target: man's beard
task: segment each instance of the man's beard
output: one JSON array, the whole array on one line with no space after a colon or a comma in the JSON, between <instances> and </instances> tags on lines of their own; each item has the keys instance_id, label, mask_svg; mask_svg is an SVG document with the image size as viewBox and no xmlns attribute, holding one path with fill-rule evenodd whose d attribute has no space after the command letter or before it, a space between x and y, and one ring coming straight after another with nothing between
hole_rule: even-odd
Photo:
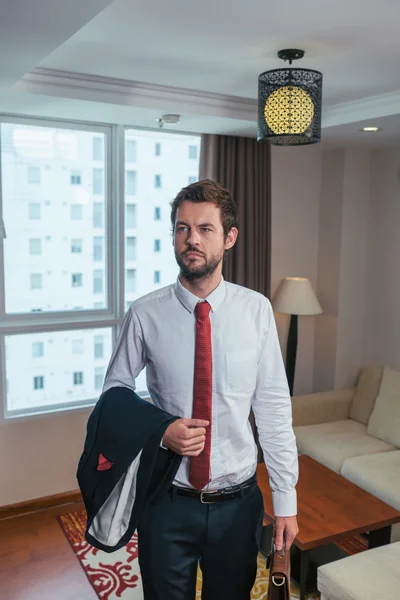
<instances>
[{"instance_id":1,"label":"man's beard","mask_svg":"<svg viewBox=\"0 0 400 600\"><path fill-rule=\"evenodd\" d=\"M216 255L212 256L208 259L201 253L192 248L188 248L183 255L178 255L175 249L175 257L181 273L186 280L199 280L208 278L213 274L224 257L224 252L220 255ZM202 257L204 260L202 264L190 263L186 263L182 260L186 254L191 252L195 253Z\"/></svg>"}]
</instances>

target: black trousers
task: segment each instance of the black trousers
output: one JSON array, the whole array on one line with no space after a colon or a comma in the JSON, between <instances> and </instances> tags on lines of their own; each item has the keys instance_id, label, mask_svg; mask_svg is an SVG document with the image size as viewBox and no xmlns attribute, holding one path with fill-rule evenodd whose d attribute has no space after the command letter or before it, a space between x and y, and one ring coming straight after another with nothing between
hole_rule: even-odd
<instances>
[{"instance_id":1,"label":"black trousers","mask_svg":"<svg viewBox=\"0 0 400 600\"><path fill-rule=\"evenodd\" d=\"M199 500L177 495L175 489L167 494L159 503L149 505L144 511L138 527L139 561L142 576L144 596L145 600L194 600L196 592L196 576L199 563L203 577L202 600L248 600L256 577L258 552L260 547L263 517L263 497L255 481L251 486L242 490L241 496L232 500L210 504L202 504Z\"/></svg>"}]
</instances>

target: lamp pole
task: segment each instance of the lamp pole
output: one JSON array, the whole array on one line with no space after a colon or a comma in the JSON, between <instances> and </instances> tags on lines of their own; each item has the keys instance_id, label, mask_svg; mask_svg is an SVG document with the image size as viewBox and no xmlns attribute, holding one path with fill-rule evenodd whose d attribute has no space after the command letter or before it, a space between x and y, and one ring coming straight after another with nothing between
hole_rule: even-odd
<instances>
[{"instance_id":1,"label":"lamp pole","mask_svg":"<svg viewBox=\"0 0 400 600\"><path fill-rule=\"evenodd\" d=\"M294 380L295 370L296 364L296 360L298 337L298 315L292 314L290 319L290 323L287 342L286 355L286 373L289 385L290 395L293 396Z\"/></svg>"}]
</instances>

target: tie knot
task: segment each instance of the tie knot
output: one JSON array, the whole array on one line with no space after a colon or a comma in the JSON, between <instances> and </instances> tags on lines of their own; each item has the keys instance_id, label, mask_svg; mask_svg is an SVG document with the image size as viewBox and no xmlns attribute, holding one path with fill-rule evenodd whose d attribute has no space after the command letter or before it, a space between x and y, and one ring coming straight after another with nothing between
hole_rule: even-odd
<instances>
[{"instance_id":1,"label":"tie knot","mask_svg":"<svg viewBox=\"0 0 400 600\"><path fill-rule=\"evenodd\" d=\"M211 307L207 301L203 301L205 302L198 302L195 308L195 313L197 318L203 318L208 317L211 309Z\"/></svg>"}]
</instances>

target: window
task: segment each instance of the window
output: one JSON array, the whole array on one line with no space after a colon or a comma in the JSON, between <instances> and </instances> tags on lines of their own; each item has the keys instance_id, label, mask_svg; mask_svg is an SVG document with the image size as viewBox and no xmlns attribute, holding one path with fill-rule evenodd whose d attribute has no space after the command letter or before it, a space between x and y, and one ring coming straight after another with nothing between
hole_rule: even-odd
<instances>
[{"instance_id":1,"label":"window","mask_svg":"<svg viewBox=\"0 0 400 600\"><path fill-rule=\"evenodd\" d=\"M188 152L189 150L189 159L196 160L198 157L198 151L197 146L193 145L189 145Z\"/></svg>"},{"instance_id":2,"label":"window","mask_svg":"<svg viewBox=\"0 0 400 600\"><path fill-rule=\"evenodd\" d=\"M161 250L161 240L157 239L155 239L154 242L154 251L156 252L160 252Z\"/></svg>"},{"instance_id":3,"label":"window","mask_svg":"<svg viewBox=\"0 0 400 600\"><path fill-rule=\"evenodd\" d=\"M80 372L74 372L73 375L73 384L76 385L83 385L83 376L84 376L83 372L79 371Z\"/></svg>"},{"instance_id":4,"label":"window","mask_svg":"<svg viewBox=\"0 0 400 600\"><path fill-rule=\"evenodd\" d=\"M71 212L70 214L71 216L71 220L82 220L83 216L83 206L80 204L71 204L70 208Z\"/></svg>"},{"instance_id":5,"label":"window","mask_svg":"<svg viewBox=\"0 0 400 600\"><path fill-rule=\"evenodd\" d=\"M92 191L94 195L102 195L104 192L104 169L94 168L93 170L93 174Z\"/></svg>"},{"instance_id":6,"label":"window","mask_svg":"<svg viewBox=\"0 0 400 600\"><path fill-rule=\"evenodd\" d=\"M112 327L94 328L93 329L53 331L41 333L39 338L37 333L10 335L4 336L7 346L6 367L9 383L7 395L7 407L9 412L18 411L40 412L69 402L73 405L97 400L98 394L94 387L93 373L96 367L104 368L111 355L113 340ZM93 346L96 336L103 337L103 362L94 358ZM74 386L72 372L82 372L85 385ZM41 352L40 343L42 343L45 359L32 354ZM21 378L21 360L23 360L24 376ZM33 396L32 389L38 390ZM37 376L36 387L34 380Z\"/></svg>"},{"instance_id":7,"label":"window","mask_svg":"<svg viewBox=\"0 0 400 600\"><path fill-rule=\"evenodd\" d=\"M126 290L128 293L132 293L136 292L136 270L134 269L127 269L126 274Z\"/></svg>"},{"instance_id":8,"label":"window","mask_svg":"<svg viewBox=\"0 0 400 600\"><path fill-rule=\"evenodd\" d=\"M159 284L161 280L161 272L159 271L154 271L154 282L155 284Z\"/></svg>"},{"instance_id":9,"label":"window","mask_svg":"<svg viewBox=\"0 0 400 600\"><path fill-rule=\"evenodd\" d=\"M160 174L156 174L154 177L154 186L157 190L158 189L162 187L161 176Z\"/></svg>"},{"instance_id":10,"label":"window","mask_svg":"<svg viewBox=\"0 0 400 600\"><path fill-rule=\"evenodd\" d=\"M44 355L44 343L42 342L33 342L32 345L32 358L36 358L43 357Z\"/></svg>"},{"instance_id":11,"label":"window","mask_svg":"<svg viewBox=\"0 0 400 600\"><path fill-rule=\"evenodd\" d=\"M126 241L127 241L126 254L126 260L129 261L136 261L136 237L128 237Z\"/></svg>"},{"instance_id":12,"label":"window","mask_svg":"<svg viewBox=\"0 0 400 600\"><path fill-rule=\"evenodd\" d=\"M126 227L129 229L136 229L136 205L131 204L127 204L126 207Z\"/></svg>"},{"instance_id":13,"label":"window","mask_svg":"<svg viewBox=\"0 0 400 600\"><path fill-rule=\"evenodd\" d=\"M98 336L94 336L94 358L97 359L103 359L104 357L104 337L101 335L96 335Z\"/></svg>"},{"instance_id":14,"label":"window","mask_svg":"<svg viewBox=\"0 0 400 600\"><path fill-rule=\"evenodd\" d=\"M84 354L84 340L82 339L73 339L71 343L71 350L73 355L79 355Z\"/></svg>"},{"instance_id":15,"label":"window","mask_svg":"<svg viewBox=\"0 0 400 600\"><path fill-rule=\"evenodd\" d=\"M42 252L42 241L39 237L39 239L35 238L33 238L29 240L29 251L31 255L40 255Z\"/></svg>"},{"instance_id":16,"label":"window","mask_svg":"<svg viewBox=\"0 0 400 600\"><path fill-rule=\"evenodd\" d=\"M126 153L126 162L136 162L136 151L137 145L135 140L127 140L125 149Z\"/></svg>"},{"instance_id":17,"label":"window","mask_svg":"<svg viewBox=\"0 0 400 600\"><path fill-rule=\"evenodd\" d=\"M38 289L42 289L42 285L43 283L42 278L42 274L34 273L30 275L30 286L31 290Z\"/></svg>"},{"instance_id":18,"label":"window","mask_svg":"<svg viewBox=\"0 0 400 600\"><path fill-rule=\"evenodd\" d=\"M93 137L92 144L92 157L94 161L102 161L104 157L104 141L102 137L96 137Z\"/></svg>"},{"instance_id":19,"label":"window","mask_svg":"<svg viewBox=\"0 0 400 600\"><path fill-rule=\"evenodd\" d=\"M3 299L0 303L0 345L7 343L7 355L0 363L0 380L8 383L4 399L5 419L87 405L97 401L115 339L126 309L138 297L175 281L178 271L172 244L167 241L169 202L190 175L197 176L197 160L187 160L189 145L200 147L199 137L166 131L115 128L111 125L58 121L54 119L0 116L0 189L3 217L7 226L7 239L2 246L0 278ZM117 163L109 160L111 138L119 148L125 147L125 163L121 166L128 185L118 186L120 173ZM135 378L138 392L146 392L146 372ZM117 228L119 209L124 204L123 230ZM161 174L161 189L154 190L154 174ZM83 383L74 385L73 373L83 373ZM159 253L152 251L155 237L162 241ZM121 282L121 302L114 288L115 281ZM126 141L136 141L136 162L132 162L135 146ZM102 359L100 338L95 336L103 336ZM25 368L21 378L21 363Z\"/></svg>"},{"instance_id":20,"label":"window","mask_svg":"<svg viewBox=\"0 0 400 600\"><path fill-rule=\"evenodd\" d=\"M96 228L103 228L104 226L104 205L105 204L97 202L93 203L93 227Z\"/></svg>"},{"instance_id":21,"label":"window","mask_svg":"<svg viewBox=\"0 0 400 600\"><path fill-rule=\"evenodd\" d=\"M82 287L83 285L83 274L81 273L72 273L71 278L71 284L73 288Z\"/></svg>"},{"instance_id":22,"label":"window","mask_svg":"<svg viewBox=\"0 0 400 600\"><path fill-rule=\"evenodd\" d=\"M41 207L40 203L29 203L28 208L28 219L31 220L40 220L41 218Z\"/></svg>"},{"instance_id":23,"label":"window","mask_svg":"<svg viewBox=\"0 0 400 600\"><path fill-rule=\"evenodd\" d=\"M80 254L82 253L83 245L83 240L81 239L72 239L71 242L71 253L74 254Z\"/></svg>"},{"instance_id":24,"label":"window","mask_svg":"<svg viewBox=\"0 0 400 600\"><path fill-rule=\"evenodd\" d=\"M94 386L95 390L99 390L103 387L105 371L103 367L95 367L94 374Z\"/></svg>"},{"instance_id":25,"label":"window","mask_svg":"<svg viewBox=\"0 0 400 600\"><path fill-rule=\"evenodd\" d=\"M103 271L101 270L94 270L93 275L93 292L94 294L98 294L103 293Z\"/></svg>"},{"instance_id":26,"label":"window","mask_svg":"<svg viewBox=\"0 0 400 600\"><path fill-rule=\"evenodd\" d=\"M135 195L136 195L136 171L126 171L126 194L130 196Z\"/></svg>"},{"instance_id":27,"label":"window","mask_svg":"<svg viewBox=\"0 0 400 600\"><path fill-rule=\"evenodd\" d=\"M79 171L72 171L70 175L70 181L71 185L81 185L81 172Z\"/></svg>"},{"instance_id":28,"label":"window","mask_svg":"<svg viewBox=\"0 0 400 600\"><path fill-rule=\"evenodd\" d=\"M41 182L41 172L40 168L36 167L29 166L27 169L27 180L29 184L40 184Z\"/></svg>"},{"instance_id":29,"label":"window","mask_svg":"<svg viewBox=\"0 0 400 600\"><path fill-rule=\"evenodd\" d=\"M34 377L33 378L33 389L35 390L39 390L44 389L44 376L36 376Z\"/></svg>"},{"instance_id":30,"label":"window","mask_svg":"<svg viewBox=\"0 0 400 600\"><path fill-rule=\"evenodd\" d=\"M188 183L189 185L192 184L196 182L198 178L195 176L189 176L188 179Z\"/></svg>"},{"instance_id":31,"label":"window","mask_svg":"<svg viewBox=\"0 0 400 600\"><path fill-rule=\"evenodd\" d=\"M97 262L98 261L102 261L103 259L103 252L104 238L102 237L97 237L97 236L93 238L93 260Z\"/></svg>"}]
</instances>

